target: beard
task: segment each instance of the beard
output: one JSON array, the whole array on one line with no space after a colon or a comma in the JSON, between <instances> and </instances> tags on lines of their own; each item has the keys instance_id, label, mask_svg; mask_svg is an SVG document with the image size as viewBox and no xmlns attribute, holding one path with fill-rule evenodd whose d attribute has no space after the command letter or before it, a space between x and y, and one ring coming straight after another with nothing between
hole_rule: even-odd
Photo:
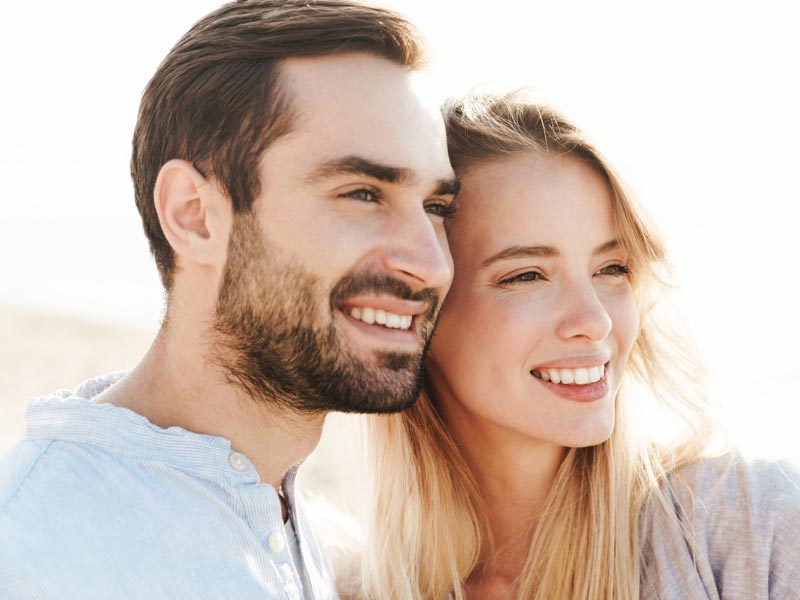
<instances>
[{"instance_id":1,"label":"beard","mask_svg":"<svg viewBox=\"0 0 800 600\"><path fill-rule=\"evenodd\" d=\"M254 216L250 214L234 215L227 262L215 310L213 332L214 362L221 368L229 384L240 386L253 400L276 404L298 412L337 411L355 413L391 413L404 410L416 401L422 386L423 360L434 328L440 300L435 289L426 289L415 293L408 285L383 273L365 272L348 273L338 280L328 294L329 302L321 302L325 292L321 279L268 243ZM418 352L377 352L369 359L356 357L333 319L345 299L366 292L394 295L401 299L426 301L431 309L414 319L421 343Z\"/></svg>"}]
</instances>

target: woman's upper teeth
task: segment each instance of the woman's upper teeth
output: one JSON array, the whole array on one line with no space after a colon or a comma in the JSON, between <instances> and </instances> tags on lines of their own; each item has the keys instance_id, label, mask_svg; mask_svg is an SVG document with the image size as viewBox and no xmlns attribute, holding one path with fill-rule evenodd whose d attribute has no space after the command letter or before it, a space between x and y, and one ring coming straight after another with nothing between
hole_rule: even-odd
<instances>
[{"instance_id":1,"label":"woman's upper teeth","mask_svg":"<svg viewBox=\"0 0 800 600\"><path fill-rule=\"evenodd\" d=\"M413 315L400 315L380 309L375 309L368 306L363 308L352 308L349 315L368 324L379 324L391 328L406 330L410 328L413 319Z\"/></svg>"},{"instance_id":2,"label":"woman's upper teeth","mask_svg":"<svg viewBox=\"0 0 800 600\"><path fill-rule=\"evenodd\" d=\"M605 371L605 364L588 368L568 369L545 368L537 370L536 373L543 380L558 384L573 384L584 385L596 382L603 378Z\"/></svg>"}]
</instances>

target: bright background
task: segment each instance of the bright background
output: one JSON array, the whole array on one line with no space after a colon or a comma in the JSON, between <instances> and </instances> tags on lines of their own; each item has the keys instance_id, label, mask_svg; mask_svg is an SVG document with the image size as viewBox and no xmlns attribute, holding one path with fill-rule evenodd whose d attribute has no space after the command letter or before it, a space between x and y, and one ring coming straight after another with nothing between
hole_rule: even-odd
<instances>
[{"instance_id":1,"label":"bright background","mask_svg":"<svg viewBox=\"0 0 800 600\"><path fill-rule=\"evenodd\" d=\"M800 44L791 2L741 3L679 0L668 3L617 0L602 2L496 0L478 3L401 0L387 3L415 19L432 42L432 94L459 94L484 81L503 87L533 85L591 134L656 217L667 237L682 285L677 298L713 375L731 429L744 447L773 455L800 455L797 424L800 413L800 323L797 280L800 215L797 142L800 138L800 93L797 73ZM5 391L43 392L63 362L81 355L81 372L104 369L113 349L138 341L123 360L133 361L158 325L162 304L160 287L135 208L128 169L131 138L141 92L162 58L190 25L219 4L208 0L115 2L16 2L5 8L0 28L2 91L0 98L0 255L4 271L0 288L0 320ZM0 395L0 405L21 407L21 398ZM21 408L5 428L19 435ZM110 333L102 344L92 335L104 327Z\"/></svg>"}]
</instances>

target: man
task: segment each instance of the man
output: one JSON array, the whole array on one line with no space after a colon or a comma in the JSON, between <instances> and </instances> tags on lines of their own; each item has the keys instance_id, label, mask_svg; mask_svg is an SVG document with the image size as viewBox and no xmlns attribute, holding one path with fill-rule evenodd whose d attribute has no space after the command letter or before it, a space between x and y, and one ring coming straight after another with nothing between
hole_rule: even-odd
<instances>
[{"instance_id":1,"label":"man","mask_svg":"<svg viewBox=\"0 0 800 600\"><path fill-rule=\"evenodd\" d=\"M456 189L438 111L427 109L415 94L411 73L420 63L420 46L412 26L394 13L341 0L255 0L227 4L195 25L167 56L144 92L134 137L132 167L137 205L167 293L167 313L157 338L138 366L125 376L98 377L75 391L32 402L25 438L0 461L0 598L328 598L336 595L293 486L296 467L316 446L327 411L394 412L413 404L419 391L422 356L453 270L443 227Z\"/></svg>"}]
</instances>

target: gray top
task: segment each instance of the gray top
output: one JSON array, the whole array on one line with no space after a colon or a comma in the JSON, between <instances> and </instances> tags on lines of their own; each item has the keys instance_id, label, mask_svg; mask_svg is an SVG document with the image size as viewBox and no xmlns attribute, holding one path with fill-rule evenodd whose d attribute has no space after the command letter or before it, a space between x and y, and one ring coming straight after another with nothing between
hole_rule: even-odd
<instances>
[{"instance_id":1,"label":"gray top","mask_svg":"<svg viewBox=\"0 0 800 600\"><path fill-rule=\"evenodd\" d=\"M642 524L641 533L642 547L641 600L800 600L800 470L786 463L750 461L731 455L716 458L701 460L683 468L669 479L668 490L671 503L668 511L654 511ZM454 599L451 593L445 600Z\"/></svg>"},{"instance_id":2,"label":"gray top","mask_svg":"<svg viewBox=\"0 0 800 600\"><path fill-rule=\"evenodd\" d=\"M641 599L779 600L800 599L800 472L789 464L747 460L727 455L719 458L705 459L681 469L678 475L672 475L668 489L674 510L657 512L642 526L642 550L643 554ZM688 541L693 537L695 546Z\"/></svg>"}]
</instances>

